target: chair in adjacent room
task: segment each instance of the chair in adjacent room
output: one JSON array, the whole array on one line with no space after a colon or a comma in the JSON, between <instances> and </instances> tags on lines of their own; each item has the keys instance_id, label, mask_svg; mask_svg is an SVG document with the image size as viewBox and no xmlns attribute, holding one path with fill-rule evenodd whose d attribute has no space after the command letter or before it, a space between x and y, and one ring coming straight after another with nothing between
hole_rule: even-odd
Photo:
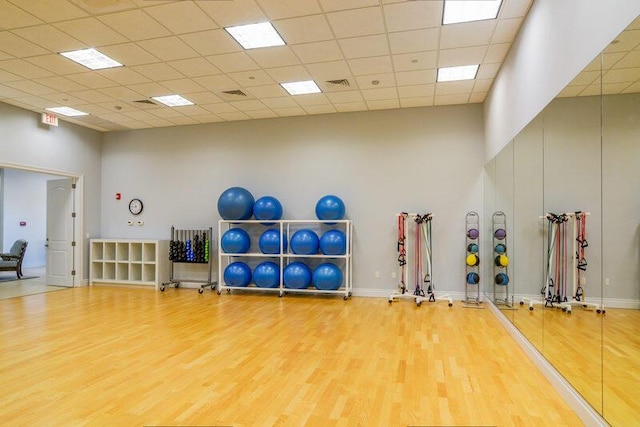
<instances>
[{"instance_id":1,"label":"chair in adjacent room","mask_svg":"<svg viewBox=\"0 0 640 427\"><path fill-rule=\"evenodd\" d=\"M9 253L0 253L0 271L16 271L17 277L19 279L23 276L22 269L22 264L28 243L25 239L19 239L15 241L10 250Z\"/></svg>"}]
</instances>

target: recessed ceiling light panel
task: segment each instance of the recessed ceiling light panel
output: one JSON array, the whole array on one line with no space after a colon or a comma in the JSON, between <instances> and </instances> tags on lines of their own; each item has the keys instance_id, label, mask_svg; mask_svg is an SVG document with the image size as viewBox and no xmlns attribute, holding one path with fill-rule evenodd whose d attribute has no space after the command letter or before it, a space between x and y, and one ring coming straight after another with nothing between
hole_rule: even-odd
<instances>
[{"instance_id":1,"label":"recessed ceiling light panel","mask_svg":"<svg viewBox=\"0 0 640 427\"><path fill-rule=\"evenodd\" d=\"M465 80L470 80L475 79L479 66L480 65L465 65L467 66L447 67L439 68L437 75L437 82L445 82Z\"/></svg>"},{"instance_id":2,"label":"recessed ceiling light panel","mask_svg":"<svg viewBox=\"0 0 640 427\"><path fill-rule=\"evenodd\" d=\"M275 46L280 46L285 45L284 41L273 27L271 23L267 22L230 27L224 29L245 49L250 49Z\"/></svg>"},{"instance_id":3,"label":"recessed ceiling light panel","mask_svg":"<svg viewBox=\"0 0 640 427\"><path fill-rule=\"evenodd\" d=\"M185 106L194 105L194 103L186 99L179 95L168 95L164 96L153 97L151 98L167 106L172 107Z\"/></svg>"},{"instance_id":4,"label":"recessed ceiling light panel","mask_svg":"<svg viewBox=\"0 0 640 427\"><path fill-rule=\"evenodd\" d=\"M321 91L317 84L312 80L307 81L301 81L295 82L281 83L281 86L291 95L298 95L307 94L320 93Z\"/></svg>"},{"instance_id":5,"label":"recessed ceiling light panel","mask_svg":"<svg viewBox=\"0 0 640 427\"><path fill-rule=\"evenodd\" d=\"M105 55L94 49L90 48L75 51L61 52L60 54L92 70L96 70L123 66L124 65Z\"/></svg>"},{"instance_id":6,"label":"recessed ceiling light panel","mask_svg":"<svg viewBox=\"0 0 640 427\"><path fill-rule=\"evenodd\" d=\"M89 115L88 113L80 111L70 107L53 107L51 108L45 108L45 110L53 112L62 115L70 117L83 116Z\"/></svg>"},{"instance_id":7,"label":"recessed ceiling light panel","mask_svg":"<svg viewBox=\"0 0 640 427\"><path fill-rule=\"evenodd\" d=\"M496 19L503 0L445 0L444 4L443 23L444 25L464 22L468 22L491 19Z\"/></svg>"}]
</instances>

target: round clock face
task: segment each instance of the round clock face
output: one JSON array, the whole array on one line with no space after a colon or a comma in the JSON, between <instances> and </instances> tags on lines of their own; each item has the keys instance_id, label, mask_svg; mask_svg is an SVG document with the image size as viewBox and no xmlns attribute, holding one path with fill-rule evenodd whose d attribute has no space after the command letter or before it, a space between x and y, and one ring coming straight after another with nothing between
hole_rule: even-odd
<instances>
[{"instance_id":1,"label":"round clock face","mask_svg":"<svg viewBox=\"0 0 640 427\"><path fill-rule=\"evenodd\" d=\"M143 208L143 204L141 200L139 199L132 199L129 204L129 209L131 213L131 214L136 215L140 214L142 212Z\"/></svg>"}]
</instances>

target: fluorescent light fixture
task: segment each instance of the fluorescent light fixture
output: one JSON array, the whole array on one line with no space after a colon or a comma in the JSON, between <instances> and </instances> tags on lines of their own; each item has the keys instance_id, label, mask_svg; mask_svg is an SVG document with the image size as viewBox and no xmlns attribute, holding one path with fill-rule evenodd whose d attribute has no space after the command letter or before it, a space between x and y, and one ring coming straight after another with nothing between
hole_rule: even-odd
<instances>
[{"instance_id":1,"label":"fluorescent light fixture","mask_svg":"<svg viewBox=\"0 0 640 427\"><path fill-rule=\"evenodd\" d=\"M470 80L475 79L479 66L480 65L467 65L465 66L447 67L439 68L437 74L437 82L444 82L466 80Z\"/></svg>"},{"instance_id":2,"label":"fluorescent light fixture","mask_svg":"<svg viewBox=\"0 0 640 427\"><path fill-rule=\"evenodd\" d=\"M151 98L167 106L172 107L183 106L194 105L194 103L186 99L179 95L167 95L165 96L161 96L153 97Z\"/></svg>"},{"instance_id":3,"label":"fluorescent light fixture","mask_svg":"<svg viewBox=\"0 0 640 427\"><path fill-rule=\"evenodd\" d=\"M92 70L96 70L123 66L124 65L92 48L73 51L61 52L60 54Z\"/></svg>"},{"instance_id":4,"label":"fluorescent light fixture","mask_svg":"<svg viewBox=\"0 0 640 427\"><path fill-rule=\"evenodd\" d=\"M49 111L66 116L70 117L81 116L89 115L88 113L80 111L70 107L54 107L52 108L45 108L45 110Z\"/></svg>"},{"instance_id":5,"label":"fluorescent light fixture","mask_svg":"<svg viewBox=\"0 0 640 427\"><path fill-rule=\"evenodd\" d=\"M301 81L295 82L281 83L281 86L291 95L298 95L307 94L320 93L321 91L317 84L312 80L307 81Z\"/></svg>"},{"instance_id":6,"label":"fluorescent light fixture","mask_svg":"<svg viewBox=\"0 0 640 427\"><path fill-rule=\"evenodd\" d=\"M468 22L491 19L496 19L503 0L445 0L444 6L443 21L444 25L464 22Z\"/></svg>"},{"instance_id":7,"label":"fluorescent light fixture","mask_svg":"<svg viewBox=\"0 0 640 427\"><path fill-rule=\"evenodd\" d=\"M274 28L270 22L228 27L224 29L245 49L250 49L274 46L281 46L286 44Z\"/></svg>"}]
</instances>

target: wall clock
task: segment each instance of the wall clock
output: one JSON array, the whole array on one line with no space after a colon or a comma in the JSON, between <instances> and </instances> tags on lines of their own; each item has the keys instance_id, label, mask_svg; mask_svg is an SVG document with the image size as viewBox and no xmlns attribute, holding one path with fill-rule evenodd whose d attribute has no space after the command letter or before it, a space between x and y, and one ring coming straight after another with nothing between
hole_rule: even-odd
<instances>
[{"instance_id":1,"label":"wall clock","mask_svg":"<svg viewBox=\"0 0 640 427\"><path fill-rule=\"evenodd\" d=\"M141 200L136 198L135 198L130 201L129 206L129 211L134 215L138 215L142 212L143 208L143 204Z\"/></svg>"}]
</instances>

